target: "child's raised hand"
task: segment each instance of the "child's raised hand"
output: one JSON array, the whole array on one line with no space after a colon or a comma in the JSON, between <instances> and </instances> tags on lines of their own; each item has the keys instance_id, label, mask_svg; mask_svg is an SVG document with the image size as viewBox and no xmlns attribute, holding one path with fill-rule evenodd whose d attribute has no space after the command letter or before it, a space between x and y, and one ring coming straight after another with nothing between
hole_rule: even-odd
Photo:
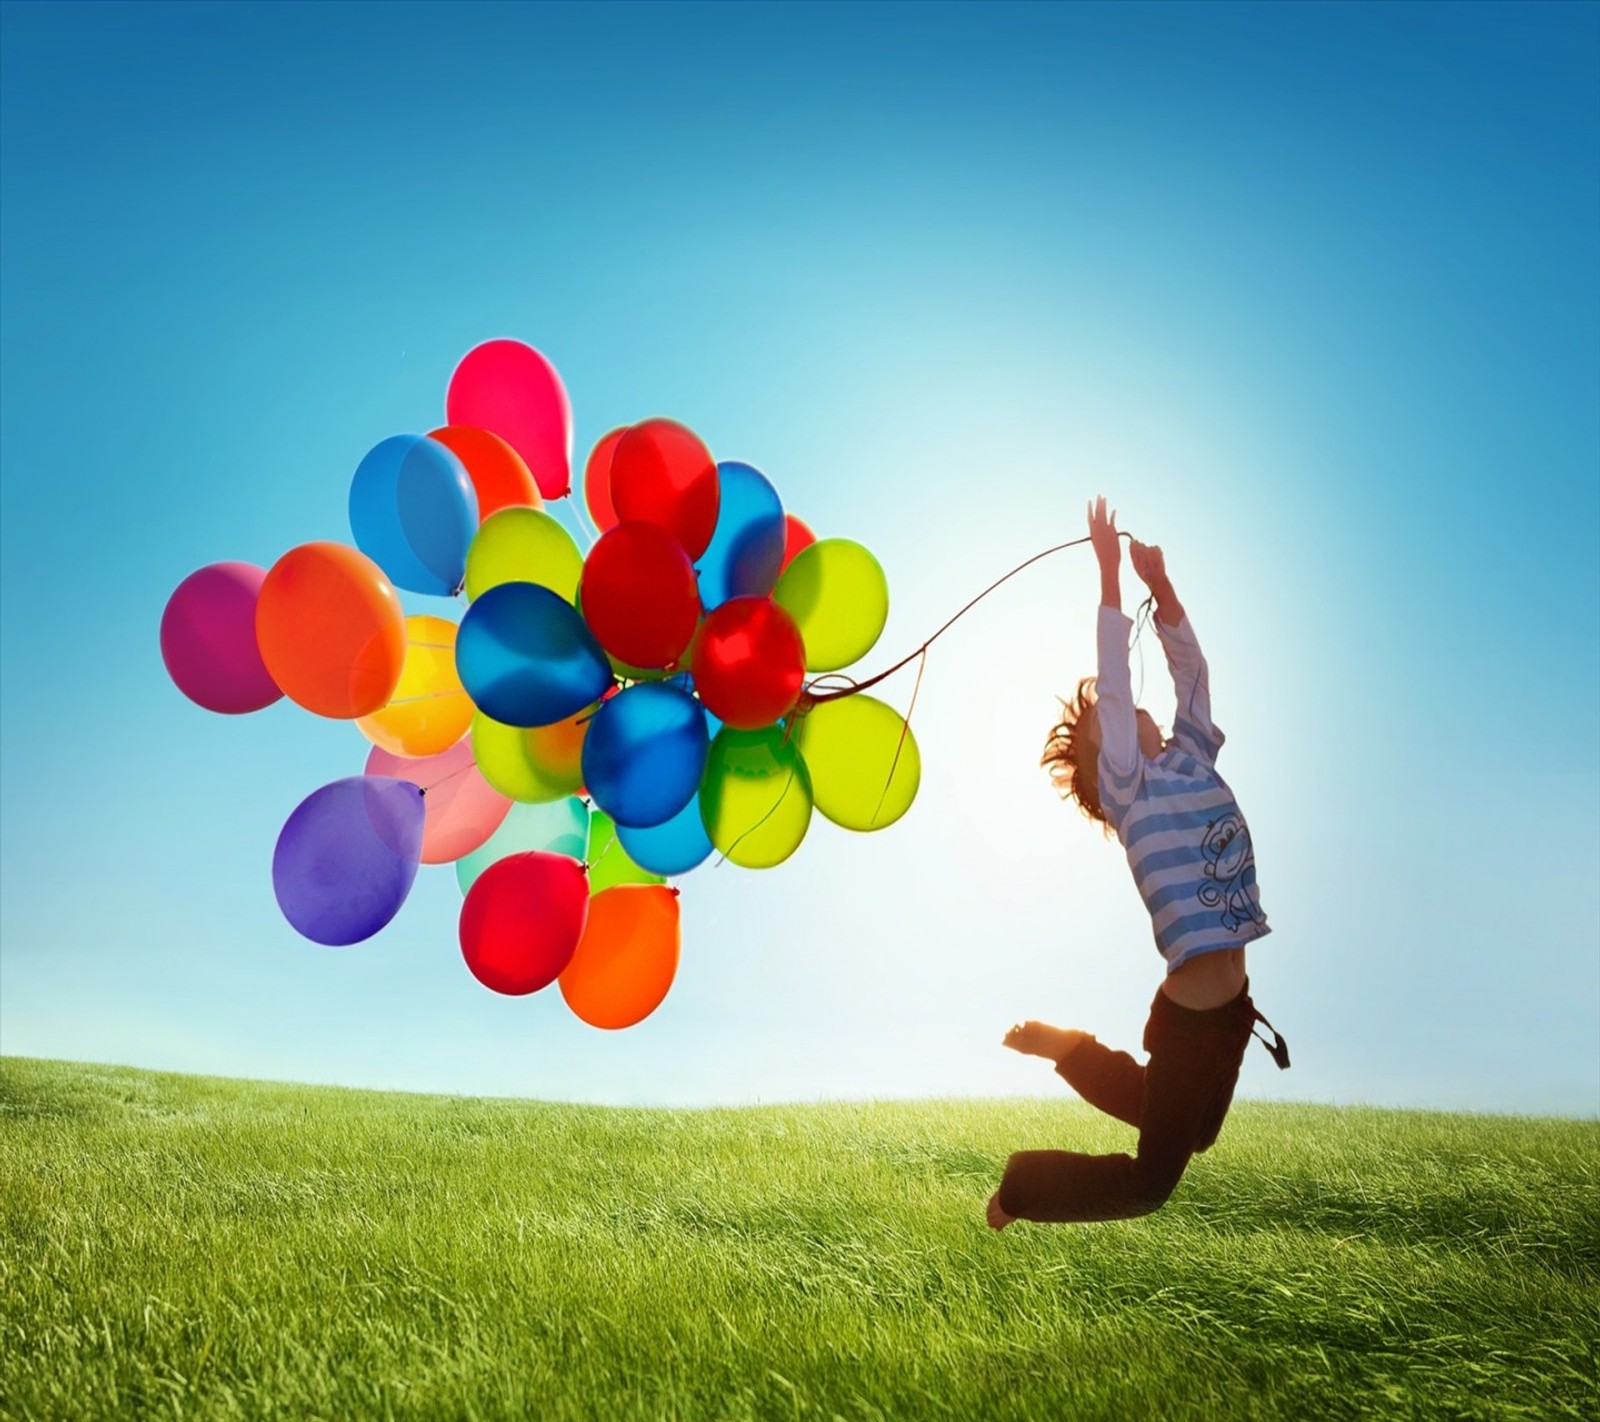
<instances>
[{"instance_id":1,"label":"child's raised hand","mask_svg":"<svg viewBox=\"0 0 1600 1422\"><path fill-rule=\"evenodd\" d=\"M1141 543L1137 540L1130 539L1130 560L1136 573L1153 593L1167 584L1163 553L1160 547Z\"/></svg>"},{"instance_id":2,"label":"child's raised hand","mask_svg":"<svg viewBox=\"0 0 1600 1422\"><path fill-rule=\"evenodd\" d=\"M1107 512L1105 496L1098 497L1088 505L1088 524L1090 541L1102 569L1115 568L1120 564L1121 551L1119 533L1115 526L1115 510Z\"/></svg>"}]
</instances>

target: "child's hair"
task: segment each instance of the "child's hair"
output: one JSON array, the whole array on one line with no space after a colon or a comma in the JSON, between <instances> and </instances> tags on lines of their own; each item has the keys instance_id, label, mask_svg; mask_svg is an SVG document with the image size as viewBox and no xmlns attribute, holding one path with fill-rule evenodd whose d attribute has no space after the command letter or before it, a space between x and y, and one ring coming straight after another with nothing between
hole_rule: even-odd
<instances>
[{"instance_id":1,"label":"child's hair","mask_svg":"<svg viewBox=\"0 0 1600 1422\"><path fill-rule=\"evenodd\" d=\"M1074 800L1086 818L1100 825L1106 834L1111 832L1098 792L1098 762L1099 744L1097 716L1086 716L1096 705L1095 677L1081 678L1072 701L1061 700L1062 719L1050 732L1041 762L1049 770L1052 781L1063 798Z\"/></svg>"}]
</instances>

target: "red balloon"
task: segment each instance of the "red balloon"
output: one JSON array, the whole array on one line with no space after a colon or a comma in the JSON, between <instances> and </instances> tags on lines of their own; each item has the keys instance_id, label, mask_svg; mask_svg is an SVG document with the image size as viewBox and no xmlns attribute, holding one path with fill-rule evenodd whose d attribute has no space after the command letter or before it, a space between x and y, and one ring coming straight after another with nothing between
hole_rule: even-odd
<instances>
[{"instance_id":1,"label":"red balloon","mask_svg":"<svg viewBox=\"0 0 1600 1422\"><path fill-rule=\"evenodd\" d=\"M700 606L694 568L683 548L668 531L653 523L624 520L602 534L588 553L580 582L579 599L584 619L603 648L620 661L641 669L668 667L683 654L695 632Z\"/></svg>"},{"instance_id":2,"label":"red balloon","mask_svg":"<svg viewBox=\"0 0 1600 1422\"><path fill-rule=\"evenodd\" d=\"M705 444L688 428L670 419L653 418L631 426L620 438L611 459L610 494L619 519L644 521L665 527L675 536L691 559L699 557L710 543L719 512L719 484L715 462Z\"/></svg>"},{"instance_id":3,"label":"red balloon","mask_svg":"<svg viewBox=\"0 0 1600 1422\"><path fill-rule=\"evenodd\" d=\"M516 340L498 339L481 343L465 355L450 378L446 401L448 425L480 427L502 437L526 463L544 499L558 499L569 492L573 434L572 412L568 395L556 369L538 350Z\"/></svg>"},{"instance_id":4,"label":"red balloon","mask_svg":"<svg viewBox=\"0 0 1600 1422\"><path fill-rule=\"evenodd\" d=\"M572 858L547 852L524 852L507 856L491 865L474 881L462 905L458 929L462 952L470 972L487 987L505 995L523 995L538 991L555 980L573 957L587 920L589 889L587 871Z\"/></svg>"},{"instance_id":5,"label":"red balloon","mask_svg":"<svg viewBox=\"0 0 1600 1422\"><path fill-rule=\"evenodd\" d=\"M611 494L611 470L615 449L629 427L622 426L604 435L591 452L585 466L584 485L585 500L598 529L602 532L619 522Z\"/></svg>"},{"instance_id":6,"label":"red balloon","mask_svg":"<svg viewBox=\"0 0 1600 1422\"><path fill-rule=\"evenodd\" d=\"M708 615L695 643L692 670L695 687L708 711L729 726L744 730L759 729L776 721L793 709L803 688L805 653L802 636L790 614L766 597L742 596L729 599Z\"/></svg>"},{"instance_id":7,"label":"red balloon","mask_svg":"<svg viewBox=\"0 0 1600 1422\"><path fill-rule=\"evenodd\" d=\"M784 570L799 552L816 541L815 535L808 525L792 514L785 514L786 540L779 571Z\"/></svg>"}]
</instances>

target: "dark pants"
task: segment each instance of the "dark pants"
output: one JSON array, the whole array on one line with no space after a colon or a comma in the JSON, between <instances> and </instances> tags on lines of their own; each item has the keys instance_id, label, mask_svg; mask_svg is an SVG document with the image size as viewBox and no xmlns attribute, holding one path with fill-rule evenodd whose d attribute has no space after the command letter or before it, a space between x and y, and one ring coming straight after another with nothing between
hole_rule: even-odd
<instances>
[{"instance_id":1,"label":"dark pants","mask_svg":"<svg viewBox=\"0 0 1600 1422\"><path fill-rule=\"evenodd\" d=\"M1216 1140L1230 1104L1256 1015L1246 985L1235 1000L1214 1009L1197 1011L1179 1006L1158 990L1143 1035L1149 1063L1142 1066L1126 1053L1112 1051L1091 1037L1079 1043L1057 1064L1056 1071L1090 1104L1140 1130L1136 1154L1089 1155L1059 1150L1021 1151L1010 1156L999 1190L1000 1209L1013 1217L1044 1222L1100 1221L1133 1217L1155 1211L1169 1198L1193 1155L1210 1147Z\"/></svg>"}]
</instances>

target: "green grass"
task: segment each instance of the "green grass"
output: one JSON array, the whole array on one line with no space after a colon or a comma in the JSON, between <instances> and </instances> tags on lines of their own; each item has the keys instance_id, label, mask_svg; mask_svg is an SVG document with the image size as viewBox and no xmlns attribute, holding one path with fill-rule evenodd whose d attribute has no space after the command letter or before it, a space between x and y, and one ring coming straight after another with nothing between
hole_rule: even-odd
<instances>
[{"instance_id":1,"label":"green grass","mask_svg":"<svg viewBox=\"0 0 1600 1422\"><path fill-rule=\"evenodd\" d=\"M656 1110L381 1094L220 1080L0 1058L0 1416L20 1418L273 1417L940 1419L1559 1418L1600 1416L1600 1123L1243 1103L1162 1212L1137 1222L986 1229L982 1209L1009 1150L1053 1145L1122 1150L1133 1133L1070 1098Z\"/></svg>"}]
</instances>

